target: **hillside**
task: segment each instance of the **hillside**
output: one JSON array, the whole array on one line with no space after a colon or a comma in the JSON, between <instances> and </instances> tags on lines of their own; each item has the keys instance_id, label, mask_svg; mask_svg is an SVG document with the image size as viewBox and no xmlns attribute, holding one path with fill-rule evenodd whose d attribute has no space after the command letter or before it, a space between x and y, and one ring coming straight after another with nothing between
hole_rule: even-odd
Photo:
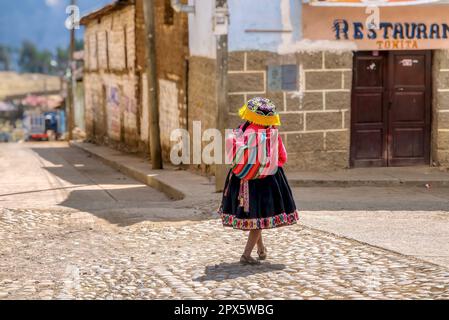
<instances>
[{"instance_id":1,"label":"hillside","mask_svg":"<svg viewBox=\"0 0 449 320\"><path fill-rule=\"evenodd\" d=\"M47 90L52 91L59 90L61 83L59 77L39 74L20 74L13 72L0 72L0 101L4 99L6 95L7 96L15 95L26 94L30 92L38 92Z\"/></svg>"}]
</instances>

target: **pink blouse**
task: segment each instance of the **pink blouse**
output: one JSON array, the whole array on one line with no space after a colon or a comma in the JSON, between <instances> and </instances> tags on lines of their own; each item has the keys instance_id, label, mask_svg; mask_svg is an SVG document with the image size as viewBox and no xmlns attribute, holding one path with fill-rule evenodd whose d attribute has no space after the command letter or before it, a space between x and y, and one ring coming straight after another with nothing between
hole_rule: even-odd
<instances>
[{"instance_id":1,"label":"pink blouse","mask_svg":"<svg viewBox=\"0 0 449 320\"><path fill-rule=\"evenodd\" d=\"M287 161L287 153L280 134L278 136L278 167L282 167ZM247 128L246 130L252 129L253 130L257 132L259 130L264 130L268 127L251 123ZM239 127L242 128L244 124L243 124Z\"/></svg>"}]
</instances>

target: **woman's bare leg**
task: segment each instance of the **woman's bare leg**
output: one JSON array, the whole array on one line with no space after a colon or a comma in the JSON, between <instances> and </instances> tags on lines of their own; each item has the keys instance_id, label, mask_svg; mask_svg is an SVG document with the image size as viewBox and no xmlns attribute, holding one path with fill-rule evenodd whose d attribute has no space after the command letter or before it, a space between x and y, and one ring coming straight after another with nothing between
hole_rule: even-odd
<instances>
[{"instance_id":1,"label":"woman's bare leg","mask_svg":"<svg viewBox=\"0 0 449 320\"><path fill-rule=\"evenodd\" d=\"M251 253L258 241L261 235L261 231L263 230L250 230L246 246L243 254L247 257L251 257Z\"/></svg>"},{"instance_id":2,"label":"woman's bare leg","mask_svg":"<svg viewBox=\"0 0 449 320\"><path fill-rule=\"evenodd\" d=\"M259 252L263 250L264 248L264 246L262 234L262 230L259 231L261 231L260 234L259 238L257 242L257 248Z\"/></svg>"}]
</instances>

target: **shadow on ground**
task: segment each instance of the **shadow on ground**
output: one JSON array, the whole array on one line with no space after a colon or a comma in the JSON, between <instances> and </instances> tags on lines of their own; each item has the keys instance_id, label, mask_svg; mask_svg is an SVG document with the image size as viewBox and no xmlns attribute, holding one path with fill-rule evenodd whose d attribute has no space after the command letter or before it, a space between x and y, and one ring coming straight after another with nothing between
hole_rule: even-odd
<instances>
[{"instance_id":1,"label":"shadow on ground","mask_svg":"<svg viewBox=\"0 0 449 320\"><path fill-rule=\"evenodd\" d=\"M165 195L130 178L103 163L80 149L69 147L43 147L32 147L31 149L47 162L43 169L72 185L68 187L59 186L67 192L67 197L60 205L92 213L115 224L125 225L147 220L152 221L170 221L197 220L217 218L213 213L219 204L220 194L206 203L198 203L192 208L183 208L175 202L168 199ZM354 187L338 188L328 187L292 188L298 209L309 211L377 211L381 210L392 211L399 211L403 210L414 211L449 210L449 188L403 187Z\"/></svg>"},{"instance_id":2,"label":"shadow on ground","mask_svg":"<svg viewBox=\"0 0 449 320\"><path fill-rule=\"evenodd\" d=\"M199 204L193 208L185 208L178 202L170 200L166 195L131 178L104 164L84 151L70 147L35 147L31 149L41 158L42 167L52 175L63 181L59 187L37 190L32 190L20 193L37 193L42 192L42 197L48 192L64 192L67 197L58 205L90 213L113 224L120 226L126 226L145 221L159 222L168 221L195 221L213 218L212 212L204 205Z\"/></svg>"},{"instance_id":3,"label":"shadow on ground","mask_svg":"<svg viewBox=\"0 0 449 320\"><path fill-rule=\"evenodd\" d=\"M223 263L216 265L210 266L206 266L205 271L205 275L197 278L193 279L193 281L201 282L206 281L223 281L227 279L234 279L242 277L246 277L254 274L258 274L282 270L286 267L284 264L272 264L269 262L264 262L259 265L243 265L238 262L233 263Z\"/></svg>"}]
</instances>

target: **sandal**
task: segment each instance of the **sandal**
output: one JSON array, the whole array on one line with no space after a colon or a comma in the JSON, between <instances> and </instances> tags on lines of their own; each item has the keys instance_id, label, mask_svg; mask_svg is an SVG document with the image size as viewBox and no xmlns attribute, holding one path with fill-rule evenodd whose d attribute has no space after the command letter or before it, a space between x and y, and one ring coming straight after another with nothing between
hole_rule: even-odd
<instances>
[{"instance_id":1,"label":"sandal","mask_svg":"<svg viewBox=\"0 0 449 320\"><path fill-rule=\"evenodd\" d=\"M266 260L267 256L267 248L264 246L262 250L257 250L258 256L259 256L259 260Z\"/></svg>"},{"instance_id":2,"label":"sandal","mask_svg":"<svg viewBox=\"0 0 449 320\"><path fill-rule=\"evenodd\" d=\"M250 256L248 256L242 255L240 259L240 263L244 264L245 265L257 265L261 262L255 259Z\"/></svg>"}]
</instances>

